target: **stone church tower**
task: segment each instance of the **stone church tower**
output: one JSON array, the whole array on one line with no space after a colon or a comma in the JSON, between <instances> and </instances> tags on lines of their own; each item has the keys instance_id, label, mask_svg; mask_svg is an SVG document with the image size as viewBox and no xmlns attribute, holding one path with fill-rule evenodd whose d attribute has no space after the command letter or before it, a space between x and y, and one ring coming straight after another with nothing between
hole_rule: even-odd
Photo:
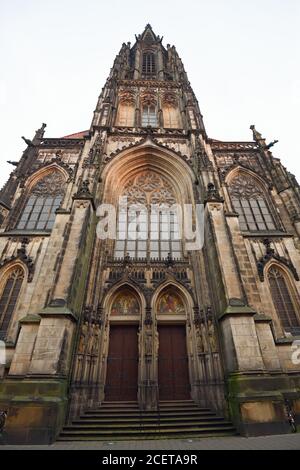
<instances>
[{"instance_id":1,"label":"stone church tower","mask_svg":"<svg viewBox=\"0 0 300 470\"><path fill-rule=\"evenodd\" d=\"M300 358L295 341L300 333L300 190L295 178L270 151L271 146L252 125L253 139L248 142L224 142L207 137L201 112L181 60L174 46L164 46L148 24L134 44L123 44L99 97L89 130L58 138L45 137L45 123L31 140L24 138L27 146L19 162L10 162L16 167L0 193L0 338L6 344L6 364L0 367L0 410L7 410L6 433L8 442L50 442L56 439L64 426L90 409L100 409L107 403L116 401L118 406L135 403L140 414L155 413L166 403L173 402L175 408L186 401L224 416L243 435L290 432L285 410L288 405L296 417L300 419ZM99 224L111 206L116 209L107 225L117 218L116 237L106 238L99 235ZM205 233L203 247L180 235L183 227ZM175 211L166 215L165 208L175 204L193 209L182 217ZM138 224L130 224L131 207L137 207ZM202 226L197 217L196 205L201 208Z\"/></svg>"}]
</instances>

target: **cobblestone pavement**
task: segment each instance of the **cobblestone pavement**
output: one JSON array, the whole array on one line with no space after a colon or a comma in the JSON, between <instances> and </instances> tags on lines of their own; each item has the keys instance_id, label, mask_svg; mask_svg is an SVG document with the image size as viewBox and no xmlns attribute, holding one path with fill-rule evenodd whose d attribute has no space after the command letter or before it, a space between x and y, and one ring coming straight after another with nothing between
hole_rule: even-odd
<instances>
[{"instance_id":1,"label":"cobblestone pavement","mask_svg":"<svg viewBox=\"0 0 300 470\"><path fill-rule=\"evenodd\" d=\"M160 450L169 450L173 451L180 450L300 450L300 433L296 434L269 436L245 438L241 437L207 438L188 440L182 440L178 439L170 440L156 440L109 442L97 441L99 442L57 442L51 445L24 446L20 445L16 446L6 445L0 447L0 450L89 450Z\"/></svg>"}]
</instances>

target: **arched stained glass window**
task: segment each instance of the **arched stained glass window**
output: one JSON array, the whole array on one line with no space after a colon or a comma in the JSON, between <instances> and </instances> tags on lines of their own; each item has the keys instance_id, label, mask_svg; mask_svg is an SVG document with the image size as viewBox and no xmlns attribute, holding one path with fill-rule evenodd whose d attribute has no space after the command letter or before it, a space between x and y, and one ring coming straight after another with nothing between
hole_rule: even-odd
<instances>
[{"instance_id":1,"label":"arched stained glass window","mask_svg":"<svg viewBox=\"0 0 300 470\"><path fill-rule=\"evenodd\" d=\"M17 225L17 229L37 231L51 231L55 220L56 210L60 205L65 191L65 179L61 173L56 171L45 176L45 177L38 181L31 191L24 209Z\"/></svg>"},{"instance_id":2,"label":"arched stained glass window","mask_svg":"<svg viewBox=\"0 0 300 470\"><path fill-rule=\"evenodd\" d=\"M243 174L239 174L230 182L229 191L234 209L239 215L239 220L241 231L268 231L276 229L275 222L271 212L269 204L265 193L262 187L249 175Z\"/></svg>"},{"instance_id":3,"label":"arched stained glass window","mask_svg":"<svg viewBox=\"0 0 300 470\"><path fill-rule=\"evenodd\" d=\"M146 171L131 179L125 186L122 196L127 198L127 206L122 208L118 216L118 223L117 240L115 243L115 258L122 258L128 254L132 258L136 258L167 259L170 253L174 259L180 259L182 256L182 248L178 215L176 210L171 210L176 203L176 199L172 186L161 176L151 171Z\"/></svg>"},{"instance_id":4,"label":"arched stained glass window","mask_svg":"<svg viewBox=\"0 0 300 470\"><path fill-rule=\"evenodd\" d=\"M279 318L283 327L287 331L293 331L293 329L300 329L300 324L292 294L288 286L288 283L285 276L283 272L275 266L271 266L268 272L268 278L270 286L272 298L273 302Z\"/></svg>"},{"instance_id":5,"label":"arched stained glass window","mask_svg":"<svg viewBox=\"0 0 300 470\"><path fill-rule=\"evenodd\" d=\"M22 268L19 267L11 270L9 274L6 278L2 289L0 293L0 339L4 339L17 302L21 288L24 278L24 272Z\"/></svg>"}]
</instances>

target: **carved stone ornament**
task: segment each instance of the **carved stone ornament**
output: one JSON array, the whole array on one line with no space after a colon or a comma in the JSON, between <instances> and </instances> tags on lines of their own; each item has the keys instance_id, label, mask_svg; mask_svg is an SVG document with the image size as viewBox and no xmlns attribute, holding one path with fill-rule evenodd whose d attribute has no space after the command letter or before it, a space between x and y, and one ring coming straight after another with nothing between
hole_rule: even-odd
<instances>
[{"instance_id":1,"label":"carved stone ornament","mask_svg":"<svg viewBox=\"0 0 300 470\"><path fill-rule=\"evenodd\" d=\"M157 102L157 96L155 92L151 90L145 90L141 92L141 103L144 105L152 106L156 106Z\"/></svg>"},{"instance_id":2,"label":"carved stone ornament","mask_svg":"<svg viewBox=\"0 0 300 470\"><path fill-rule=\"evenodd\" d=\"M223 198L220 195L218 191L213 183L209 183L207 186L207 191L205 200L206 204L208 202L224 202Z\"/></svg>"},{"instance_id":3,"label":"carved stone ornament","mask_svg":"<svg viewBox=\"0 0 300 470\"><path fill-rule=\"evenodd\" d=\"M133 90L129 89L124 89L119 92L119 99L120 103L129 104L130 104L134 105L136 97L135 93Z\"/></svg>"},{"instance_id":4,"label":"carved stone ornament","mask_svg":"<svg viewBox=\"0 0 300 470\"><path fill-rule=\"evenodd\" d=\"M162 102L164 105L168 105L171 106L176 107L178 103L176 94L172 92L168 91L166 91L162 96Z\"/></svg>"},{"instance_id":5,"label":"carved stone ornament","mask_svg":"<svg viewBox=\"0 0 300 470\"><path fill-rule=\"evenodd\" d=\"M259 143L261 142L259 141L264 141L264 138L263 138L261 133L256 130L255 125L251 125L250 128L252 130L253 134L253 140Z\"/></svg>"},{"instance_id":6,"label":"carved stone ornament","mask_svg":"<svg viewBox=\"0 0 300 470\"><path fill-rule=\"evenodd\" d=\"M258 274L261 282L265 281L264 280L264 268L267 263L272 259L273 259L286 266L293 274L296 281L299 281L299 276L296 269L290 260L287 259L276 254L274 249L271 248L271 243L269 239L265 239L264 244L266 248L266 253L257 263Z\"/></svg>"},{"instance_id":7,"label":"carved stone ornament","mask_svg":"<svg viewBox=\"0 0 300 470\"><path fill-rule=\"evenodd\" d=\"M73 198L80 199L88 199L92 198L91 191L90 193L89 186L89 180L83 180L81 183L77 192L73 197Z\"/></svg>"},{"instance_id":8,"label":"carved stone ornament","mask_svg":"<svg viewBox=\"0 0 300 470\"><path fill-rule=\"evenodd\" d=\"M11 263L18 260L18 259L24 263L27 267L28 271L28 282L31 282L33 278L34 272L34 264L32 258L27 255L26 246L29 242L28 238L23 238L21 241L21 247L17 250L17 254L8 258L6 258L0 262L0 269L6 265L6 264Z\"/></svg>"}]
</instances>

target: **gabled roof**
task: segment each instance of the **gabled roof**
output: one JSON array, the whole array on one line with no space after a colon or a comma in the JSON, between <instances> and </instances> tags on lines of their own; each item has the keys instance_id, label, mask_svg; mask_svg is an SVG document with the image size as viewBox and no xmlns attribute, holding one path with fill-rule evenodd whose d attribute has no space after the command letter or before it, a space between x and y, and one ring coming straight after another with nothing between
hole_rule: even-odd
<instances>
[{"instance_id":1,"label":"gabled roof","mask_svg":"<svg viewBox=\"0 0 300 470\"><path fill-rule=\"evenodd\" d=\"M82 138L82 139L89 134L89 131L87 130L85 131L83 131L68 135L61 137L64 139L78 139Z\"/></svg>"},{"instance_id":2,"label":"gabled roof","mask_svg":"<svg viewBox=\"0 0 300 470\"><path fill-rule=\"evenodd\" d=\"M141 39L146 42L154 42L157 40L157 36L154 33L152 28L150 24L147 24L144 31L141 36Z\"/></svg>"}]
</instances>

